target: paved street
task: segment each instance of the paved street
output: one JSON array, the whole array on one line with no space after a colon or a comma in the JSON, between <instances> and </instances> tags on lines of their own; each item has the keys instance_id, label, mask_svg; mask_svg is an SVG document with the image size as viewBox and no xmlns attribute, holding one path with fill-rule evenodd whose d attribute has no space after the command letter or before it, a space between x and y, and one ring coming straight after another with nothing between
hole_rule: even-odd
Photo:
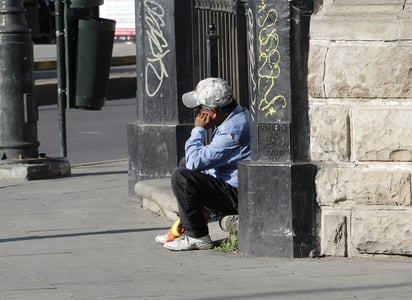
<instances>
[{"instance_id":1,"label":"paved street","mask_svg":"<svg viewBox=\"0 0 412 300\"><path fill-rule=\"evenodd\" d=\"M67 112L69 159L72 165L72 177L25 182L0 182L0 300L133 299L359 299L410 299L412 294L412 259L406 257L330 258L302 259L250 258L234 253L224 253L213 250L180 253L170 252L154 242L155 235L165 232L171 222L162 216L143 210L137 200L128 198L128 174L126 132L126 123L134 121L136 114L133 99L109 101L103 111L95 112L72 110ZM40 150L50 156L58 156L59 146L56 107L40 107L39 136ZM216 224L211 224L211 235L214 240L221 236L216 230Z\"/></svg>"},{"instance_id":2,"label":"paved street","mask_svg":"<svg viewBox=\"0 0 412 300\"><path fill-rule=\"evenodd\" d=\"M78 165L72 168L73 176L68 178L15 183L0 183L0 299L38 300L73 299L409 299L412 294L412 262L409 258L395 257L357 258L284 259L246 258L238 254L223 253L212 250L180 253L170 252L154 242L154 236L165 231L169 223L165 218L142 210L138 204L127 197L127 160L112 163L85 165Z\"/></svg>"},{"instance_id":3,"label":"paved street","mask_svg":"<svg viewBox=\"0 0 412 300\"><path fill-rule=\"evenodd\" d=\"M121 99L117 90L112 87L112 95L116 99L107 102L101 111L92 111L73 109L66 109L66 130L68 158L71 163L95 162L105 160L127 159L127 141L126 124L135 121L137 115L136 110L135 87L131 99ZM50 157L60 157L61 142L59 136L58 106L54 105L39 105L38 137L40 144L39 151ZM35 44L34 49L34 60L40 66L56 61L56 46ZM114 43L113 59L128 61L135 55L135 44L129 43ZM56 74L54 70L36 72L36 85L40 85L42 80L55 79ZM123 66L113 67L111 71L111 76L115 77L120 74L129 74L133 69L135 73L135 67L127 64ZM119 89L128 84L130 78L119 79L114 84L119 86ZM57 91L55 86L49 86L48 93L56 97ZM43 99L44 95L38 95L38 103L48 102L49 99Z\"/></svg>"},{"instance_id":4,"label":"paved street","mask_svg":"<svg viewBox=\"0 0 412 300\"><path fill-rule=\"evenodd\" d=\"M136 121L136 99L123 99L121 100L106 101L106 104L101 111L90 111L74 109L70 109L66 110L66 129L68 157L70 163L96 162L97 161L119 159L127 159L128 155L127 146L127 136L126 127L127 123ZM60 153L59 126L57 106L39 106L38 138L40 142L39 151L50 157L60 157Z\"/></svg>"}]
</instances>

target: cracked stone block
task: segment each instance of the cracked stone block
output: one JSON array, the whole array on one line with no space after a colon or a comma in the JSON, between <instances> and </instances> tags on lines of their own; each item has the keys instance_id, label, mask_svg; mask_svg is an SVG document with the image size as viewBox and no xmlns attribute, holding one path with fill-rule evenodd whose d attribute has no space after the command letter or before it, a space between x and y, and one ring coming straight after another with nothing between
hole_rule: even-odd
<instances>
[{"instance_id":1,"label":"cracked stone block","mask_svg":"<svg viewBox=\"0 0 412 300\"><path fill-rule=\"evenodd\" d=\"M316 178L316 185L317 201L320 206L334 206L338 205L343 206L368 205L386 205L407 206L411 206L411 173L405 170L375 169L359 167L345 168L328 167L319 169Z\"/></svg>"},{"instance_id":2,"label":"cracked stone block","mask_svg":"<svg viewBox=\"0 0 412 300\"><path fill-rule=\"evenodd\" d=\"M352 227L351 242L354 249L353 253L366 254L406 255L412 256L412 209L375 209L369 208L366 210L354 210L352 217Z\"/></svg>"},{"instance_id":3,"label":"cracked stone block","mask_svg":"<svg viewBox=\"0 0 412 300\"><path fill-rule=\"evenodd\" d=\"M347 217L340 215L323 215L323 234L321 238L321 253L325 255L332 256L346 257L347 255Z\"/></svg>"},{"instance_id":4,"label":"cracked stone block","mask_svg":"<svg viewBox=\"0 0 412 300\"><path fill-rule=\"evenodd\" d=\"M309 95L314 98L326 98L323 82L324 78L324 66L329 43L324 43L316 41L310 40L310 54L308 60L308 79L307 77Z\"/></svg>"},{"instance_id":5,"label":"cracked stone block","mask_svg":"<svg viewBox=\"0 0 412 300\"><path fill-rule=\"evenodd\" d=\"M325 74L324 81L326 97L339 98L345 97L350 98L399 98L412 97L412 65L407 63L412 55L412 45L401 42L396 44L389 42L383 42L367 43L359 41L360 42L348 42L330 47L327 54L325 65Z\"/></svg>"},{"instance_id":6,"label":"cracked stone block","mask_svg":"<svg viewBox=\"0 0 412 300\"><path fill-rule=\"evenodd\" d=\"M354 110L352 114L354 135L353 139L356 158L361 161L400 161L407 162L412 161L412 110L402 107L395 108L365 108Z\"/></svg>"},{"instance_id":7,"label":"cracked stone block","mask_svg":"<svg viewBox=\"0 0 412 300\"><path fill-rule=\"evenodd\" d=\"M348 161L350 153L349 146L349 141L350 137L349 130L349 124L348 109L344 107L320 106L312 106L310 109L310 129L311 133L310 140L310 153L312 160L319 161Z\"/></svg>"}]
</instances>

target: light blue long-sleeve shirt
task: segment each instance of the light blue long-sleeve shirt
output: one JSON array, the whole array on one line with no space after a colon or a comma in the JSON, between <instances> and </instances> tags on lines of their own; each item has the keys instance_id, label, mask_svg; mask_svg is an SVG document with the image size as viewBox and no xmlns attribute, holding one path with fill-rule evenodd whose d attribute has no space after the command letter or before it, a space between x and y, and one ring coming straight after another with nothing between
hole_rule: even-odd
<instances>
[{"instance_id":1,"label":"light blue long-sleeve shirt","mask_svg":"<svg viewBox=\"0 0 412 300\"><path fill-rule=\"evenodd\" d=\"M211 142L205 146L206 130L202 127L196 127L192 129L190 138L186 141L185 150L186 168L193 170L198 170L222 180L235 187L238 187L238 176L237 161L250 160L250 144L249 121L249 114L248 110L238 105L223 122L213 131Z\"/></svg>"}]
</instances>

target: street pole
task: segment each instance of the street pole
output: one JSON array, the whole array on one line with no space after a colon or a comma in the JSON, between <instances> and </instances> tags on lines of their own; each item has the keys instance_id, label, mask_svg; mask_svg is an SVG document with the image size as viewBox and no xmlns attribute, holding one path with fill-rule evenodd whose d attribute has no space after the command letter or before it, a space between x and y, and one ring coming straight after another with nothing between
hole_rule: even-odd
<instances>
[{"instance_id":1,"label":"street pole","mask_svg":"<svg viewBox=\"0 0 412 300\"><path fill-rule=\"evenodd\" d=\"M56 36L57 62L57 79L58 89L57 93L58 107L59 132L60 148L60 153L62 157L67 157L67 145L66 122L66 114L65 112L67 99L66 72L65 62L66 58L66 49L65 45L67 32L65 30L65 10L63 2L59 0L54 1L55 5L55 14Z\"/></svg>"},{"instance_id":2,"label":"street pole","mask_svg":"<svg viewBox=\"0 0 412 300\"><path fill-rule=\"evenodd\" d=\"M37 139L37 131L38 109L34 92L35 88L33 73L34 66L33 47L30 31L25 21L25 10L21 0L0 0L0 111L0 159L4 161L29 159L38 157L38 151L39 143Z\"/></svg>"},{"instance_id":3,"label":"street pole","mask_svg":"<svg viewBox=\"0 0 412 300\"><path fill-rule=\"evenodd\" d=\"M30 30L26 23L25 16L25 11L22 0L0 0L0 181L41 179L70 176L70 166L67 160L63 158L52 159L39 154L39 143L37 134L38 109L35 92L33 43Z\"/></svg>"}]
</instances>

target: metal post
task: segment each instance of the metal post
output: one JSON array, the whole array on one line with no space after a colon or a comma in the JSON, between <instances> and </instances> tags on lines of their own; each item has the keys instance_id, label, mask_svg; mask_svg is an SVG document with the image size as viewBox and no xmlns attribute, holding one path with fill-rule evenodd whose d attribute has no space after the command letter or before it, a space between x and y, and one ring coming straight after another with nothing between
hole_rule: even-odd
<instances>
[{"instance_id":1,"label":"metal post","mask_svg":"<svg viewBox=\"0 0 412 300\"><path fill-rule=\"evenodd\" d=\"M207 49L207 75L211 77L218 77L218 63L217 44L218 36L216 32L216 27L214 24L210 24L208 27Z\"/></svg>"},{"instance_id":2,"label":"metal post","mask_svg":"<svg viewBox=\"0 0 412 300\"><path fill-rule=\"evenodd\" d=\"M38 158L38 151L39 143L37 139L37 132L38 110L36 100L34 93L35 87L33 73L34 68L33 47L30 31L25 20L25 10L21 0L0 0L0 115L0 158L2 161L13 160L20 160L34 158Z\"/></svg>"},{"instance_id":3,"label":"metal post","mask_svg":"<svg viewBox=\"0 0 412 300\"><path fill-rule=\"evenodd\" d=\"M35 95L35 85L33 73L34 65L33 45L30 32L25 20L25 11L22 0L0 0L0 122L0 181L18 179L23 179L27 180L60 177L70 175L70 165L65 158L52 159L38 153L39 143L37 136L38 108Z\"/></svg>"},{"instance_id":4,"label":"metal post","mask_svg":"<svg viewBox=\"0 0 412 300\"><path fill-rule=\"evenodd\" d=\"M60 152L62 157L67 157L67 148L66 125L66 117L65 113L67 97L66 80L65 57L65 34L64 25L65 21L64 12L64 3L60 0L54 1L55 5L55 13L56 35L57 61L57 69L58 91L57 99L58 97L59 128L60 148Z\"/></svg>"}]
</instances>

